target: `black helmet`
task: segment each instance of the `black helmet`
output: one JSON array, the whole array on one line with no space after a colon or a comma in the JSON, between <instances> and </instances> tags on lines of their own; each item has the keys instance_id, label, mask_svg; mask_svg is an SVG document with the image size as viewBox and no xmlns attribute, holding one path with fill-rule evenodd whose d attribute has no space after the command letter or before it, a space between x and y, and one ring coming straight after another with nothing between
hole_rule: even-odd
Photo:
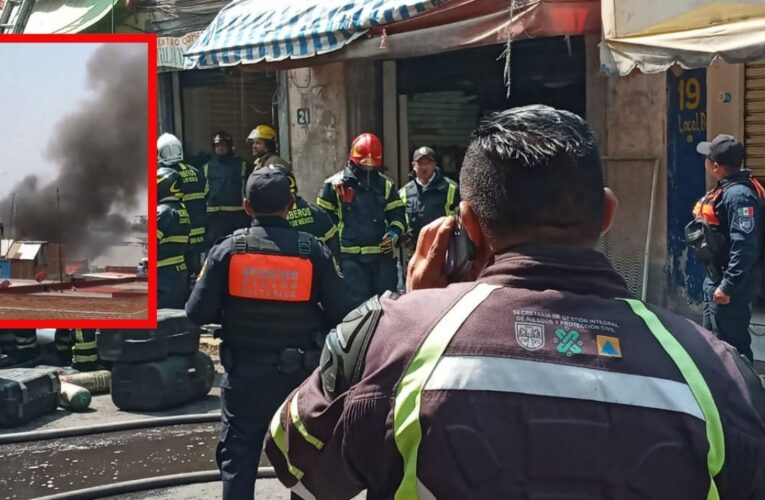
<instances>
[{"instance_id":1,"label":"black helmet","mask_svg":"<svg viewBox=\"0 0 765 500\"><path fill-rule=\"evenodd\" d=\"M161 167L157 169L157 199L160 201L171 201L180 200L182 197L182 192L180 186L180 175L173 169L165 167Z\"/></svg>"},{"instance_id":2,"label":"black helmet","mask_svg":"<svg viewBox=\"0 0 765 500\"><path fill-rule=\"evenodd\" d=\"M213 135L211 141L213 150L217 144L223 143L227 144L230 151L233 147L233 140L230 134L222 130L217 130Z\"/></svg>"}]
</instances>

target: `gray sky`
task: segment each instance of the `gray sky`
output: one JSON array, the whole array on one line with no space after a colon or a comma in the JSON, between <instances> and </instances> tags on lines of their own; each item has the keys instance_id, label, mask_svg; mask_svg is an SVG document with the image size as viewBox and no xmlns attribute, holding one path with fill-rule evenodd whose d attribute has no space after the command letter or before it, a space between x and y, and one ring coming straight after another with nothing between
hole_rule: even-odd
<instances>
[{"instance_id":1,"label":"gray sky","mask_svg":"<svg viewBox=\"0 0 765 500\"><path fill-rule=\"evenodd\" d=\"M2 99L0 103L0 199L10 194L16 183L29 174L35 174L46 184L55 177L59 167L54 158L47 158L45 152L55 124L77 109L90 93L86 83L86 65L91 56L101 44L71 43L0 43L0 95ZM145 199L135 213L145 213Z\"/></svg>"}]
</instances>

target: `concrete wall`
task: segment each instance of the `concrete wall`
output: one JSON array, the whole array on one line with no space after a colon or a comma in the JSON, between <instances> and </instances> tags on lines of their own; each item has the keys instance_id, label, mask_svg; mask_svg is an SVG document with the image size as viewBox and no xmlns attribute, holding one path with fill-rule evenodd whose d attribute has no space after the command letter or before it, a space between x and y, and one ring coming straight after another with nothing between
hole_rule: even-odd
<instances>
[{"instance_id":1,"label":"concrete wall","mask_svg":"<svg viewBox=\"0 0 765 500\"><path fill-rule=\"evenodd\" d=\"M339 170L345 165L349 143L348 134L348 120L346 86L346 71L344 63L333 63L324 65L287 71L288 77L288 91L291 159L302 196L309 200L314 200L324 180ZM298 109L308 109L310 114L310 124L298 124Z\"/></svg>"},{"instance_id":2,"label":"concrete wall","mask_svg":"<svg viewBox=\"0 0 765 500\"><path fill-rule=\"evenodd\" d=\"M599 36L586 36L585 40L586 48L587 121L593 129L604 163L605 182L616 194L620 201L620 208L613 228L601 241L601 248L639 296L642 291L642 271L645 259L645 245L648 238L648 217L650 208L652 181L656 160L658 164L649 254L647 299L653 303L664 304L666 291L667 232L666 131L666 95L665 74L645 75L637 72L627 77L608 77L601 72L598 48Z\"/></svg>"},{"instance_id":3,"label":"concrete wall","mask_svg":"<svg viewBox=\"0 0 765 500\"><path fill-rule=\"evenodd\" d=\"M745 134L744 120L745 104L745 64L728 64L720 59L707 69L707 127L708 139L712 139L719 134L730 134L743 141ZM707 186L711 187L715 182L707 175Z\"/></svg>"},{"instance_id":4,"label":"concrete wall","mask_svg":"<svg viewBox=\"0 0 765 500\"><path fill-rule=\"evenodd\" d=\"M660 304L664 303L665 287L665 269L667 257L666 220L667 179L666 164L666 91L664 74L648 75L636 73L624 78L612 78L608 79L606 129L608 133L604 156L611 159L606 161L607 182L620 199L621 205L616 227L612 230L611 241L620 248L620 253L630 256L633 265L643 265L644 242L648 239L648 216L655 160L659 161L654 196L654 208L650 238L647 300Z\"/></svg>"}]
</instances>

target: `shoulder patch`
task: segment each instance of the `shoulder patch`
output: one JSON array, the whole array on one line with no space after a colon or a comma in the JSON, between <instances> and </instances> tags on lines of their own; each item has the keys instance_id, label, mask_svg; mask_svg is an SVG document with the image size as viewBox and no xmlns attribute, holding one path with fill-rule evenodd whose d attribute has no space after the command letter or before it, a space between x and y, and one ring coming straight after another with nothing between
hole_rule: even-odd
<instances>
[{"instance_id":1,"label":"shoulder patch","mask_svg":"<svg viewBox=\"0 0 765 500\"><path fill-rule=\"evenodd\" d=\"M382 311L379 297L375 296L349 313L340 324L327 335L320 362L320 368L323 391L327 399L332 401L360 380L369 343L378 324Z\"/></svg>"},{"instance_id":2,"label":"shoulder patch","mask_svg":"<svg viewBox=\"0 0 765 500\"><path fill-rule=\"evenodd\" d=\"M738 226L741 231L747 234L751 233L754 229L755 225L755 217L756 207L741 207L737 209L735 216L735 220Z\"/></svg>"}]
</instances>

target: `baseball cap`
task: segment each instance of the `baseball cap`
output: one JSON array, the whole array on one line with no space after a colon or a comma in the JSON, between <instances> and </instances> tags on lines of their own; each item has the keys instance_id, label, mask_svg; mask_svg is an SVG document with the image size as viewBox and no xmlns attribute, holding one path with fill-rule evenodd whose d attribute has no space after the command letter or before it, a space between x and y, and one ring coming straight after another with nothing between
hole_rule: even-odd
<instances>
[{"instance_id":1,"label":"baseball cap","mask_svg":"<svg viewBox=\"0 0 765 500\"><path fill-rule=\"evenodd\" d=\"M421 147L414 151L413 157L413 161L417 161L424 156L428 156L435 161L435 151L429 147Z\"/></svg>"},{"instance_id":2,"label":"baseball cap","mask_svg":"<svg viewBox=\"0 0 765 500\"><path fill-rule=\"evenodd\" d=\"M725 166L734 167L739 167L743 161L744 157L744 148L741 142L737 141L734 136L724 134L720 134L710 142L700 142L697 146L697 152L704 155L711 160Z\"/></svg>"},{"instance_id":3,"label":"baseball cap","mask_svg":"<svg viewBox=\"0 0 765 500\"><path fill-rule=\"evenodd\" d=\"M278 168L269 165L254 171L247 180L246 189L247 198L254 212L266 214L278 212L285 209L291 198L289 178Z\"/></svg>"}]
</instances>

